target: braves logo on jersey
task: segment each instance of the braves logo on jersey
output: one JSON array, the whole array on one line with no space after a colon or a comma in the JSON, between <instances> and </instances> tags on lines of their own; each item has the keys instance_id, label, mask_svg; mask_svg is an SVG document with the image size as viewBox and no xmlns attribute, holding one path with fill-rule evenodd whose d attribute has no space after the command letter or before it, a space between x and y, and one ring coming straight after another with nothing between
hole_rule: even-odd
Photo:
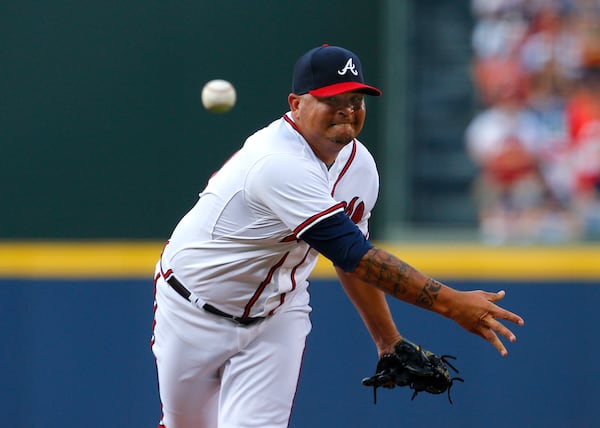
<instances>
[{"instance_id":1,"label":"braves logo on jersey","mask_svg":"<svg viewBox=\"0 0 600 428\"><path fill-rule=\"evenodd\" d=\"M362 219L364 214L365 209L365 205L363 201L358 202L360 197L356 196L348 203L344 202L346 204L345 208L345 212L351 219L357 225Z\"/></svg>"}]
</instances>

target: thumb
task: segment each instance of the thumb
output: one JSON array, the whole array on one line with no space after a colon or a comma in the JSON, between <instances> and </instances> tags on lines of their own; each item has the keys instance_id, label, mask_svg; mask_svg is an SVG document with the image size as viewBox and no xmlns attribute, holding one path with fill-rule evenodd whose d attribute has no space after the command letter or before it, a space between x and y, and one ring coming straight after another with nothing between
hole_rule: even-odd
<instances>
[{"instance_id":1,"label":"thumb","mask_svg":"<svg viewBox=\"0 0 600 428\"><path fill-rule=\"evenodd\" d=\"M501 300L505 297L506 293L504 290L501 290L495 293L487 293L488 300L492 302L496 302Z\"/></svg>"}]
</instances>

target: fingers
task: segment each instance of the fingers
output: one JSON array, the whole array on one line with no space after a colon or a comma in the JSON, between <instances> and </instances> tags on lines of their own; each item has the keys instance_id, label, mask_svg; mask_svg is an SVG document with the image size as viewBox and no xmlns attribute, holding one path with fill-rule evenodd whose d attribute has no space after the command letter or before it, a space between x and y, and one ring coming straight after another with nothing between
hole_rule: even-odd
<instances>
[{"instance_id":1,"label":"fingers","mask_svg":"<svg viewBox=\"0 0 600 428\"><path fill-rule=\"evenodd\" d=\"M496 293L484 292L486 299L487 299L491 302L497 302L503 299L506 295L506 291L502 290L501 290Z\"/></svg>"},{"instance_id":2,"label":"fingers","mask_svg":"<svg viewBox=\"0 0 600 428\"><path fill-rule=\"evenodd\" d=\"M506 293L504 290L501 290L496 293L488 293L488 294L490 297L489 301L495 302L501 300L505 297Z\"/></svg>"},{"instance_id":3,"label":"fingers","mask_svg":"<svg viewBox=\"0 0 600 428\"><path fill-rule=\"evenodd\" d=\"M485 329L481 331L481 336L495 347L502 356L507 356L508 352L506 348L495 333L490 329Z\"/></svg>"},{"instance_id":4,"label":"fingers","mask_svg":"<svg viewBox=\"0 0 600 428\"><path fill-rule=\"evenodd\" d=\"M498 321L494 320L491 329L502 336L509 340L510 342L514 342L516 341L516 337L511 330L510 330Z\"/></svg>"},{"instance_id":5,"label":"fingers","mask_svg":"<svg viewBox=\"0 0 600 428\"><path fill-rule=\"evenodd\" d=\"M524 322L523 318L516 314L494 304L490 304L489 314L495 318L504 320L512 322L520 326L524 326Z\"/></svg>"},{"instance_id":6,"label":"fingers","mask_svg":"<svg viewBox=\"0 0 600 428\"><path fill-rule=\"evenodd\" d=\"M466 304L459 309L456 313L455 321L457 322L467 330L483 338L493 345L502 356L506 356L508 352L506 348L500 339L504 338L511 342L516 342L516 337L510 329L503 325L500 321L508 321L516 324L520 326L524 326L524 320L520 316L497 305L494 303L503 299L506 294L504 290L493 293L480 290L463 294Z\"/></svg>"},{"instance_id":7,"label":"fingers","mask_svg":"<svg viewBox=\"0 0 600 428\"><path fill-rule=\"evenodd\" d=\"M524 322L523 318L516 314L493 304L493 309L489 312L496 318L503 319L514 323L520 326L524 326ZM503 299L507 293L503 290L501 290L496 293L488 293L489 300L492 302L496 302Z\"/></svg>"},{"instance_id":8,"label":"fingers","mask_svg":"<svg viewBox=\"0 0 600 428\"><path fill-rule=\"evenodd\" d=\"M496 335L491 330L487 330L489 331L488 336L490 336L485 338L497 349L500 354L504 357L508 355L508 352L506 348Z\"/></svg>"},{"instance_id":9,"label":"fingers","mask_svg":"<svg viewBox=\"0 0 600 428\"><path fill-rule=\"evenodd\" d=\"M482 336L494 346L502 356L506 356L508 352L506 348L498 336L499 335L505 338L511 342L516 342L516 337L513 332L490 315L482 320Z\"/></svg>"},{"instance_id":10,"label":"fingers","mask_svg":"<svg viewBox=\"0 0 600 428\"><path fill-rule=\"evenodd\" d=\"M498 351L502 356L506 356L508 353L507 349L501 341L496 333L497 332L502 335L502 333L498 331L501 324L496 321L492 317L491 321L483 320L481 322L480 328L476 332L483 338L493 345ZM512 341L517 340L508 329L504 329L508 331L508 339Z\"/></svg>"},{"instance_id":11,"label":"fingers","mask_svg":"<svg viewBox=\"0 0 600 428\"><path fill-rule=\"evenodd\" d=\"M492 312L491 312L494 317L497 318L512 322L520 326L524 326L524 320L520 316L516 314L501 308L497 307L497 309Z\"/></svg>"}]
</instances>

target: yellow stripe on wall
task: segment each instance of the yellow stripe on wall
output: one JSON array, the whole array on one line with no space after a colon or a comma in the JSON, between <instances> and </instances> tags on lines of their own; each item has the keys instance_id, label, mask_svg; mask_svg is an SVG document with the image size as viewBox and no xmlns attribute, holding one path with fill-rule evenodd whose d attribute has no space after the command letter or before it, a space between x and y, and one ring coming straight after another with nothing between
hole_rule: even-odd
<instances>
[{"instance_id":1,"label":"yellow stripe on wall","mask_svg":"<svg viewBox=\"0 0 600 428\"><path fill-rule=\"evenodd\" d=\"M419 243L398 245L386 243L378 245L430 276L447 279L517 279L600 280L600 245L586 245L559 247L491 247L477 244ZM152 277L155 265L163 246L163 242L0 242L0 277L27 278L105 278ZM313 275L314 278L333 278L335 274L330 261L321 258Z\"/></svg>"},{"instance_id":2,"label":"yellow stripe on wall","mask_svg":"<svg viewBox=\"0 0 600 428\"><path fill-rule=\"evenodd\" d=\"M30 278L92 278L115 277L152 277L155 265L160 255L164 243L150 242L2 242L0 246L0 276L7 277Z\"/></svg>"},{"instance_id":3,"label":"yellow stripe on wall","mask_svg":"<svg viewBox=\"0 0 600 428\"><path fill-rule=\"evenodd\" d=\"M545 280L552 279L567 280L571 279L594 280L600 279L600 245L557 247L496 247L473 244L458 244L444 243L430 244L416 243L407 245L379 244L381 248L385 249L421 271L436 278L455 279L536 279ZM318 272L328 273L330 263L325 260L318 264Z\"/></svg>"}]
</instances>

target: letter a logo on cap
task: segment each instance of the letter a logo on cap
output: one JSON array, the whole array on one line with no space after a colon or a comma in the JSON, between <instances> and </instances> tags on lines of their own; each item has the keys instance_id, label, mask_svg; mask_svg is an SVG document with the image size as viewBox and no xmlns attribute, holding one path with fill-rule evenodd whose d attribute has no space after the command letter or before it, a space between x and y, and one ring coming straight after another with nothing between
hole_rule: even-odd
<instances>
[{"instance_id":1,"label":"letter a logo on cap","mask_svg":"<svg viewBox=\"0 0 600 428\"><path fill-rule=\"evenodd\" d=\"M358 75L358 71L357 71L352 59L352 57L350 57L344 67L340 70L338 70L338 74L341 75L345 75L349 70L353 75L357 76Z\"/></svg>"}]
</instances>

